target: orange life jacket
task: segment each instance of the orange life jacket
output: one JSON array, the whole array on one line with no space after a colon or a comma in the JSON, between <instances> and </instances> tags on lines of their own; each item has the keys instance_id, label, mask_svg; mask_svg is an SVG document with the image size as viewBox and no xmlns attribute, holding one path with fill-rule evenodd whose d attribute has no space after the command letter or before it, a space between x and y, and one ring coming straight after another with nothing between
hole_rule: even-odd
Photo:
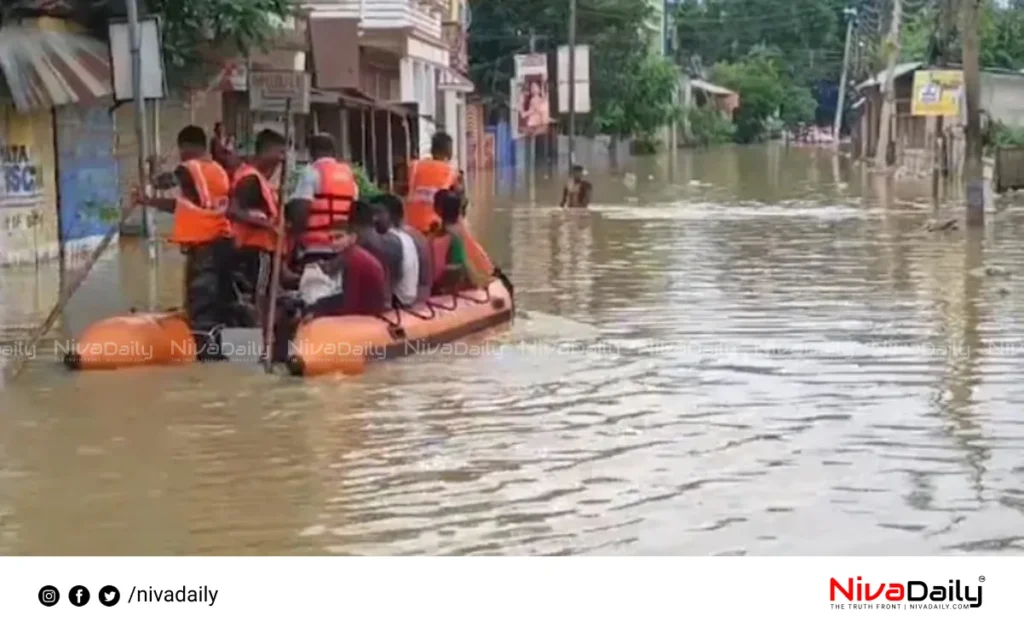
<instances>
[{"instance_id":1,"label":"orange life jacket","mask_svg":"<svg viewBox=\"0 0 1024 633\"><path fill-rule=\"evenodd\" d=\"M181 164L188 171L198 196L198 205L183 195L175 199L175 205L173 226L169 241L187 247L209 243L232 235L231 226L225 215L228 204L230 189L230 180L222 167L214 161L193 159Z\"/></svg>"},{"instance_id":2,"label":"orange life jacket","mask_svg":"<svg viewBox=\"0 0 1024 633\"><path fill-rule=\"evenodd\" d=\"M347 221L354 201L358 194L358 188L352 170L347 164L332 158L322 158L312 164L319 174L319 187L310 207L306 229L299 241L305 248L332 243L329 227L337 221Z\"/></svg>"},{"instance_id":3,"label":"orange life jacket","mask_svg":"<svg viewBox=\"0 0 1024 633\"><path fill-rule=\"evenodd\" d=\"M255 248L270 252L276 251L276 237L267 230L239 222L234 222L234 229L236 245L240 248ZM268 211L268 220L276 226L280 213L280 211L276 196L267 178L253 166L249 164L243 164L234 172L233 188L237 186L242 180L250 176L256 176L260 185L261 193Z\"/></svg>"},{"instance_id":4,"label":"orange life jacket","mask_svg":"<svg viewBox=\"0 0 1024 633\"><path fill-rule=\"evenodd\" d=\"M434 198L438 191L451 188L458 182L458 171L447 162L433 159L429 159L414 162L410 168L409 191L405 207L406 215L406 221L420 232L428 233L441 221L434 208Z\"/></svg>"},{"instance_id":5,"label":"orange life jacket","mask_svg":"<svg viewBox=\"0 0 1024 633\"><path fill-rule=\"evenodd\" d=\"M433 277L431 284L432 287L441 282L445 274L448 262L448 258L451 242L451 236L447 234L433 236L429 238Z\"/></svg>"}]
</instances>

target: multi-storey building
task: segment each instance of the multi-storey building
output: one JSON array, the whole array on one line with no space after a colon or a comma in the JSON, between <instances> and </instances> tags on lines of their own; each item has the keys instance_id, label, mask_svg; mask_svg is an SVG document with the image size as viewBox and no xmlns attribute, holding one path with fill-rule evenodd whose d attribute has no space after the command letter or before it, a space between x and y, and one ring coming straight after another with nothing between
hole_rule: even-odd
<instances>
[{"instance_id":1,"label":"multi-storey building","mask_svg":"<svg viewBox=\"0 0 1024 633\"><path fill-rule=\"evenodd\" d=\"M452 29L451 22L462 22L457 16L465 14L465 0L310 0L302 3L312 18L342 18L358 20L359 60L359 86L361 92L383 103L417 103L419 118L417 143L420 156L429 153L430 137L439 129L449 130L454 134L459 126L459 92L473 89L452 67L454 45L464 51L465 29Z\"/></svg>"}]
</instances>

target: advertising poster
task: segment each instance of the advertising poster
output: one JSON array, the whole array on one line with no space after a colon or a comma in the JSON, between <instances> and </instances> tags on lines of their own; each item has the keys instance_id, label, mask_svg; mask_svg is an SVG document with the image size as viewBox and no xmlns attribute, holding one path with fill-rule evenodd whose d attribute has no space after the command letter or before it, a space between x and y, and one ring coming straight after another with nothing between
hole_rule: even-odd
<instances>
[{"instance_id":1,"label":"advertising poster","mask_svg":"<svg viewBox=\"0 0 1024 633\"><path fill-rule=\"evenodd\" d=\"M958 117L960 113L960 103L963 85L963 72L958 70L919 70L914 73L911 112L913 116L931 116Z\"/></svg>"},{"instance_id":2,"label":"advertising poster","mask_svg":"<svg viewBox=\"0 0 1024 633\"><path fill-rule=\"evenodd\" d=\"M515 56L515 76L512 98L517 121L516 130L519 136L536 136L546 133L551 122L550 101L548 82L548 60L546 54L529 54Z\"/></svg>"}]
</instances>

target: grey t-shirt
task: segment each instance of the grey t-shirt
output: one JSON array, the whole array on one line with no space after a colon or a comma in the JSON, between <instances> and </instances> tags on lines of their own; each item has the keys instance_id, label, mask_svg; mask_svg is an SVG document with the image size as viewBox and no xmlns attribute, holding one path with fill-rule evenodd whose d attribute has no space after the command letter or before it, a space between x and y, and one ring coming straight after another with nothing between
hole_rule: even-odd
<instances>
[{"instance_id":1,"label":"grey t-shirt","mask_svg":"<svg viewBox=\"0 0 1024 633\"><path fill-rule=\"evenodd\" d=\"M402 275L403 250L401 241L396 235L388 233L380 234L372 227L360 229L357 235L357 243L377 258L383 265L387 273L392 290L401 281Z\"/></svg>"}]
</instances>

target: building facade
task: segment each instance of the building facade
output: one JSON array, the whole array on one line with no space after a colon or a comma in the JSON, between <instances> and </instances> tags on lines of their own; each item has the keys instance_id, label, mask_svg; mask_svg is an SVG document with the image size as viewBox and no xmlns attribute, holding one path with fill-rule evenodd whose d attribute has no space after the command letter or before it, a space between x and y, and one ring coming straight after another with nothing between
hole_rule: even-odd
<instances>
[{"instance_id":1,"label":"building facade","mask_svg":"<svg viewBox=\"0 0 1024 633\"><path fill-rule=\"evenodd\" d=\"M455 5L465 4L463 0L315 0L304 4L312 19L339 18L358 20L360 54L359 79L361 92L374 99L388 104L407 104L415 107L418 119L415 132L416 155L429 154L431 136L438 130L458 127L459 117L458 99L447 96L452 91L451 44L459 38L446 38L446 27L462 9Z\"/></svg>"},{"instance_id":2,"label":"building facade","mask_svg":"<svg viewBox=\"0 0 1024 633\"><path fill-rule=\"evenodd\" d=\"M114 150L115 130L110 94L111 78L108 46L80 25L58 16L8 13L0 29L0 77L3 83L0 99L0 162L4 177L0 181L0 265L30 264L34 266L63 254L71 265L77 254L92 248L119 218L120 200L120 175Z\"/></svg>"}]
</instances>

